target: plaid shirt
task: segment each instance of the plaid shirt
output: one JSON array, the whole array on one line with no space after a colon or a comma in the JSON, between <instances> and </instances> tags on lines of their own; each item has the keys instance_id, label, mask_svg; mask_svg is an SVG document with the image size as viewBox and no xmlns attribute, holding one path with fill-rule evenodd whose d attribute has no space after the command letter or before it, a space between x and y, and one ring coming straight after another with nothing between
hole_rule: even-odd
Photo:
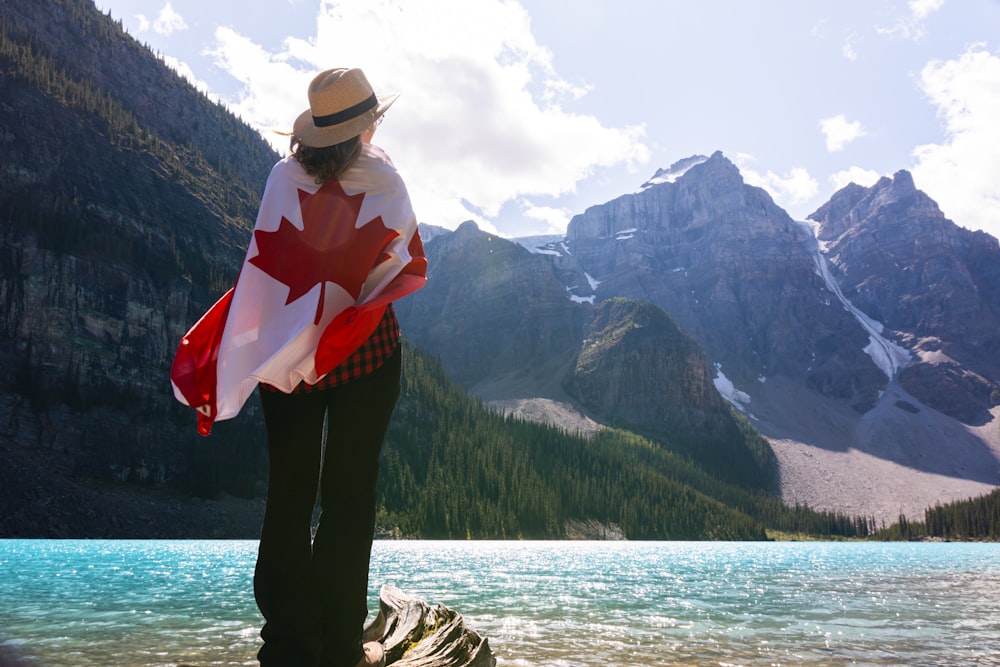
<instances>
[{"instance_id":1,"label":"plaid shirt","mask_svg":"<svg viewBox=\"0 0 1000 667\"><path fill-rule=\"evenodd\" d=\"M385 313L379 324L368 340L329 373L311 385L301 381L291 393L313 392L342 385L372 373L380 367L395 351L399 343L400 328L391 303L386 306ZM260 383L262 389L278 393L278 388L268 384Z\"/></svg>"}]
</instances>

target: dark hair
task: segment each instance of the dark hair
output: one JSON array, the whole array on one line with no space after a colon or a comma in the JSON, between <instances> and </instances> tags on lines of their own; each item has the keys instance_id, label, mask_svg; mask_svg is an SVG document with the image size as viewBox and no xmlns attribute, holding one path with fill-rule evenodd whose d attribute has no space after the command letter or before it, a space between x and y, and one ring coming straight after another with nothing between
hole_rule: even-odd
<instances>
[{"instance_id":1,"label":"dark hair","mask_svg":"<svg viewBox=\"0 0 1000 667\"><path fill-rule=\"evenodd\" d=\"M338 179L360 156L362 144L361 137L357 136L340 143L327 147L318 148L304 145L299 137L291 136L290 149L294 157L303 167L308 174L314 177L317 184L322 184L328 181Z\"/></svg>"}]
</instances>

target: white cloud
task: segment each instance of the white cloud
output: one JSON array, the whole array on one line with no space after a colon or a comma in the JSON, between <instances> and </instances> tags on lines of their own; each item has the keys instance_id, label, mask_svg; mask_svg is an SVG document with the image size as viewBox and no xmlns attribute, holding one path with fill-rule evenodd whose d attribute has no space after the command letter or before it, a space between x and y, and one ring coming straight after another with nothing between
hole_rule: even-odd
<instances>
[{"instance_id":1,"label":"white cloud","mask_svg":"<svg viewBox=\"0 0 1000 667\"><path fill-rule=\"evenodd\" d=\"M930 14L939 9L943 6L945 0L910 0L909 5L912 15L915 20L921 21L927 18Z\"/></svg>"},{"instance_id":2,"label":"white cloud","mask_svg":"<svg viewBox=\"0 0 1000 667\"><path fill-rule=\"evenodd\" d=\"M912 170L917 185L938 202L946 216L965 227L984 230L999 238L1000 235L1000 130L1000 56L990 53L981 45L974 45L956 60L929 62L920 73L920 87L937 108L938 116L943 120L946 135L944 143L920 145L914 151L916 163Z\"/></svg>"},{"instance_id":3,"label":"white cloud","mask_svg":"<svg viewBox=\"0 0 1000 667\"><path fill-rule=\"evenodd\" d=\"M378 92L401 93L375 140L388 150L406 180L420 219L451 228L466 220L496 217L504 204L531 195L556 196L574 191L577 183L601 168L644 163L650 159L642 125L608 127L594 116L574 112L563 105L587 93L587 85L563 81L553 67L551 52L534 40L527 11L519 4L503 0L343 0L322 0L314 38L287 40L279 52L271 53L227 28L216 32L215 62L244 84L241 98L232 104L234 111L256 127L287 129L307 104L305 90L314 73L335 66L362 66ZM274 141L284 151L288 140Z\"/></svg>"},{"instance_id":4,"label":"white cloud","mask_svg":"<svg viewBox=\"0 0 1000 667\"><path fill-rule=\"evenodd\" d=\"M188 27L181 15L174 10L169 1L161 10L157 18L152 24L154 32L166 36L172 34L174 31L187 29Z\"/></svg>"},{"instance_id":5,"label":"white cloud","mask_svg":"<svg viewBox=\"0 0 1000 667\"><path fill-rule=\"evenodd\" d=\"M857 53L854 48L853 41L850 37L842 44L842 55L848 60L853 62L857 60Z\"/></svg>"},{"instance_id":6,"label":"white cloud","mask_svg":"<svg viewBox=\"0 0 1000 667\"><path fill-rule=\"evenodd\" d=\"M777 174L770 170L764 175L746 166L755 158L745 154L739 154L735 161L746 183L767 190L778 205L787 209L809 201L819 192L819 183L802 167L794 167L783 175Z\"/></svg>"},{"instance_id":7,"label":"white cloud","mask_svg":"<svg viewBox=\"0 0 1000 667\"><path fill-rule=\"evenodd\" d=\"M266 138L280 151L287 151L289 138L277 136L274 131L290 131L295 118L308 105L306 94L308 84L315 72L311 70L305 71L290 64L286 59L269 53L257 44L226 27L220 27L215 31L216 47L211 52L217 65L244 85L239 99L230 101L229 105L234 114L260 129Z\"/></svg>"},{"instance_id":8,"label":"white cloud","mask_svg":"<svg viewBox=\"0 0 1000 667\"><path fill-rule=\"evenodd\" d=\"M151 26L151 22L149 20L145 15L141 14L136 14L135 17L138 24L137 28L137 32L141 33L149 30Z\"/></svg>"},{"instance_id":9,"label":"white cloud","mask_svg":"<svg viewBox=\"0 0 1000 667\"><path fill-rule=\"evenodd\" d=\"M831 152L841 151L849 143L867 134L860 122L856 121L848 121L843 114L819 120L821 130L825 137L827 150Z\"/></svg>"},{"instance_id":10,"label":"white cloud","mask_svg":"<svg viewBox=\"0 0 1000 667\"><path fill-rule=\"evenodd\" d=\"M945 0L909 0L908 4L909 14L898 21L896 25L889 28L876 27L877 32L891 37L898 37L906 39L918 40L924 37L925 33L924 22L930 15L942 7Z\"/></svg>"},{"instance_id":11,"label":"white cloud","mask_svg":"<svg viewBox=\"0 0 1000 667\"><path fill-rule=\"evenodd\" d=\"M874 185L882 176L876 171L855 166L849 168L835 173L830 176L829 180L834 186L838 190L851 183L867 187Z\"/></svg>"},{"instance_id":12,"label":"white cloud","mask_svg":"<svg viewBox=\"0 0 1000 667\"><path fill-rule=\"evenodd\" d=\"M539 233L544 234L560 234L565 232L572 214L568 209L534 205L531 201L523 200L519 203L523 213L526 217L546 223L547 228Z\"/></svg>"}]
</instances>

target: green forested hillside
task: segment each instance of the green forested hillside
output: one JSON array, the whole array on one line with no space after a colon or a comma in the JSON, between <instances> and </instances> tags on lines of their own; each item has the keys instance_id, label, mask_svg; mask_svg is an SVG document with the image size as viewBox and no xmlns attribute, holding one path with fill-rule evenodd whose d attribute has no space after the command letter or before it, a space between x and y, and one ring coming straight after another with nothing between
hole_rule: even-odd
<instances>
[{"instance_id":1,"label":"green forested hillside","mask_svg":"<svg viewBox=\"0 0 1000 667\"><path fill-rule=\"evenodd\" d=\"M39 247L59 253L133 266L159 286L184 278L190 279L195 289L218 293L230 287L267 172L277 156L248 125L237 120L222 105L214 103L123 33L120 26L84 2L54 2L51 7L23 7L9 17L0 13L0 88L6 101L0 110L1 141L5 149L5 174L0 189L4 223L13 231L36 236ZM66 39L43 40L26 29L48 9L75 25L80 39L96 45L81 52ZM204 233L206 216L225 232L216 236ZM219 246L224 257L206 261L209 250Z\"/></svg>"},{"instance_id":2,"label":"green forested hillside","mask_svg":"<svg viewBox=\"0 0 1000 667\"><path fill-rule=\"evenodd\" d=\"M588 413L602 421L645 436L696 462L714 476L749 489L777 490L777 460L768 442L718 393L709 370L710 364L695 340L679 328L667 312L651 303L618 297L601 300L594 308L575 368L563 384L587 409Z\"/></svg>"},{"instance_id":3,"label":"green forested hillside","mask_svg":"<svg viewBox=\"0 0 1000 667\"><path fill-rule=\"evenodd\" d=\"M386 445L380 484L379 525L389 528L396 527L405 535L447 538L532 538L561 537L566 519L591 519L620 525L630 539L763 539L763 527L750 517L676 479L691 473L690 466L652 443L626 432L607 430L589 439L569 435L553 428L503 417L483 408L482 404L448 381L437 361L408 347L404 371L404 389Z\"/></svg>"},{"instance_id":4,"label":"green forested hillside","mask_svg":"<svg viewBox=\"0 0 1000 667\"><path fill-rule=\"evenodd\" d=\"M625 431L608 429L588 438L568 434L556 429L495 414L448 380L438 361L408 345L404 359L403 392L386 441L379 487L379 526L402 535L430 538L563 538L567 520L593 520L622 527L628 539L765 539L764 527L855 536L867 534L867 522L813 512L805 508L787 509L777 498L721 482L659 444Z\"/></svg>"}]
</instances>

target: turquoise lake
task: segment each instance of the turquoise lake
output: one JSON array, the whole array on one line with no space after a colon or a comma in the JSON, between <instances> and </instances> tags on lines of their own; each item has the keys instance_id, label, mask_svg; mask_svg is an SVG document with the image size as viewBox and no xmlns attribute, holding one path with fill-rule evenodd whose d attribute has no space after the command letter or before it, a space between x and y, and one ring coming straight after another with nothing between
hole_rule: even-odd
<instances>
[{"instance_id":1,"label":"turquoise lake","mask_svg":"<svg viewBox=\"0 0 1000 667\"><path fill-rule=\"evenodd\" d=\"M487 637L500 665L572 667L702 665L1000 665L1000 544L568 542L489 542L377 541L372 555L370 608L375 611L380 585L392 584L407 594L457 609L472 628ZM255 541L100 541L0 540L0 644L39 667L155 667L187 662L197 665L256 665L260 619L252 594Z\"/></svg>"}]
</instances>

